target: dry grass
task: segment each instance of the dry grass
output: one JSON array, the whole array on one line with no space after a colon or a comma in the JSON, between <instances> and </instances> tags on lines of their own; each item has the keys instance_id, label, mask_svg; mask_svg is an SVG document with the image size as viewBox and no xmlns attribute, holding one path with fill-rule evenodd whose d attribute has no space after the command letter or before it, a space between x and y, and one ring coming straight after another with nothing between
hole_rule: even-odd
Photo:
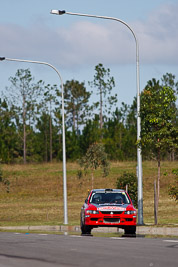
<instances>
[{"instance_id":1,"label":"dry grass","mask_svg":"<svg viewBox=\"0 0 178 267\"><path fill-rule=\"evenodd\" d=\"M10 193L6 193L6 189L4 185L0 184L0 225L38 225L42 224L55 225L63 223L63 192L62 163L54 163L50 164L40 164L18 165L2 165L4 175L10 182ZM79 216L81 207L89 189L91 189L91 184L90 173L80 179L77 176L77 171L80 167L75 163L67 163L67 180L68 202L68 210L69 224L79 224ZM168 192L168 186L173 180L172 169L177 167L177 162L163 162L161 170L161 185L159 211L159 224L178 224L178 206L174 200L170 199ZM156 162L143 162L143 186L144 208L144 223L154 224L153 207L153 186L154 180L157 176L157 167ZM117 178L125 171L136 172L136 162L112 162L109 177L103 178L100 170L96 171L94 185L95 188L115 188Z\"/></svg>"}]
</instances>

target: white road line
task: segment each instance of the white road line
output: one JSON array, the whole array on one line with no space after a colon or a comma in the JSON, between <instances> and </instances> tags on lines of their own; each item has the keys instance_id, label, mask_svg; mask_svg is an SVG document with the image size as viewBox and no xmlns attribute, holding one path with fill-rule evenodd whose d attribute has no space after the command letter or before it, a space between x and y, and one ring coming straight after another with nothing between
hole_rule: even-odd
<instances>
[{"instance_id":1,"label":"white road line","mask_svg":"<svg viewBox=\"0 0 178 267\"><path fill-rule=\"evenodd\" d=\"M43 236L47 236L49 234L39 234L37 235Z\"/></svg>"},{"instance_id":2,"label":"white road line","mask_svg":"<svg viewBox=\"0 0 178 267\"><path fill-rule=\"evenodd\" d=\"M75 235L70 235L70 237L76 237L81 238L83 236Z\"/></svg>"},{"instance_id":3,"label":"white road line","mask_svg":"<svg viewBox=\"0 0 178 267\"><path fill-rule=\"evenodd\" d=\"M118 237L111 237L111 239L117 239L115 240L119 239L117 240L122 240L126 238Z\"/></svg>"},{"instance_id":4,"label":"white road line","mask_svg":"<svg viewBox=\"0 0 178 267\"><path fill-rule=\"evenodd\" d=\"M163 242L169 242L178 243L178 240L163 240Z\"/></svg>"}]
</instances>

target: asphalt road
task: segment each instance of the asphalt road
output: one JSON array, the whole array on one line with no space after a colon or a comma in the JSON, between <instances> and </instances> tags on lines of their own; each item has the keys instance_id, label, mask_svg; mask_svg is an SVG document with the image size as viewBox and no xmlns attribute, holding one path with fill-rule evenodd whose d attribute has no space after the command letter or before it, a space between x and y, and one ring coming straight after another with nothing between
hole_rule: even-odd
<instances>
[{"instance_id":1,"label":"asphalt road","mask_svg":"<svg viewBox=\"0 0 178 267\"><path fill-rule=\"evenodd\" d=\"M134 238L117 238L82 236L60 235L19 234L13 233L4 233L0 232L0 267L7 267L11 266L16 267L44 267L48 266L51 267L55 266L62 267L73 266L92 267L105 266L110 267L114 266L121 267L142 267L146 266L151 267L178 267L178 239Z\"/></svg>"}]
</instances>

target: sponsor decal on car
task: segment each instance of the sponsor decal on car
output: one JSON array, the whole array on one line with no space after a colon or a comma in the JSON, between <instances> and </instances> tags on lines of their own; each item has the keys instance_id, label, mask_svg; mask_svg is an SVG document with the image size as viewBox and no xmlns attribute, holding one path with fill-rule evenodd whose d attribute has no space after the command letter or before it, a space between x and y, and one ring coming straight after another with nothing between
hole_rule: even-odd
<instances>
[{"instance_id":1,"label":"sponsor decal on car","mask_svg":"<svg viewBox=\"0 0 178 267\"><path fill-rule=\"evenodd\" d=\"M99 207L98 210L101 211L110 211L117 210L122 211L126 211L126 208L122 207L108 206L104 206L106 207Z\"/></svg>"}]
</instances>

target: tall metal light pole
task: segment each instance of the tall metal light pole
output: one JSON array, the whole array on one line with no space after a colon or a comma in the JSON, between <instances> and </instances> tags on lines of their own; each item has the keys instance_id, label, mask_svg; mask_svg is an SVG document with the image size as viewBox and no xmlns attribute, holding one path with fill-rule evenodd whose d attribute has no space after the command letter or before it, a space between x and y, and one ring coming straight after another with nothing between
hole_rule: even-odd
<instances>
[{"instance_id":1,"label":"tall metal light pole","mask_svg":"<svg viewBox=\"0 0 178 267\"><path fill-rule=\"evenodd\" d=\"M50 64L45 62L29 60L19 59L15 59L3 57L0 57L0 61L6 60L7 61L11 61L22 62L39 64L46 65L50 67L55 70L58 75L60 79L61 84L62 96L62 120L63 138L63 190L64 208L64 224L68 224L68 220L67 203L67 184L66 167L66 151L65 134L65 126L64 109L64 94L63 81L61 76L59 72L54 66Z\"/></svg>"},{"instance_id":2,"label":"tall metal light pole","mask_svg":"<svg viewBox=\"0 0 178 267\"><path fill-rule=\"evenodd\" d=\"M51 14L60 15L66 14L71 15L87 17L103 19L107 20L111 20L119 22L123 24L130 30L134 37L136 44L136 71L137 91L137 142L140 140L141 136L141 127L140 108L140 86L139 67L139 48L137 36L133 30L127 23L120 19L112 17L94 15L77 13L67 12L64 10L51 10ZM141 149L138 145L137 148L137 167L138 187L138 224L142 225L143 223L143 198L142 179L142 160Z\"/></svg>"}]
</instances>

